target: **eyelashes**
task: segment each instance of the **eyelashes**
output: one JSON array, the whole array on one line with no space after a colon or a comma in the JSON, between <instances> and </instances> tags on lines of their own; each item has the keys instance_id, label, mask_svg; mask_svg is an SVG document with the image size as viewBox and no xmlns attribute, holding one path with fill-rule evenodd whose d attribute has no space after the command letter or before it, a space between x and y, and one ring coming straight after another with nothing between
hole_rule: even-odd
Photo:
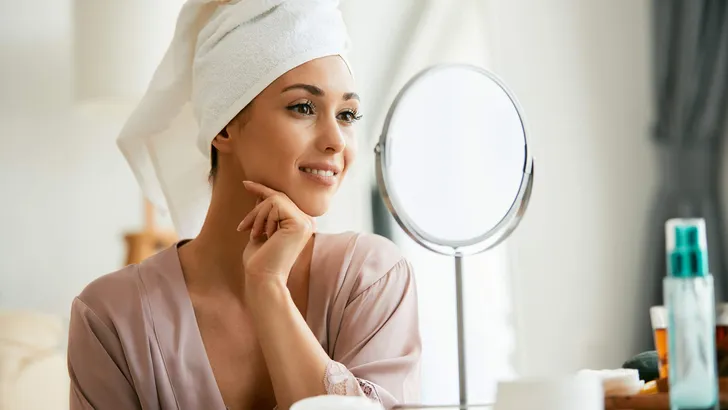
<instances>
[{"instance_id":1,"label":"eyelashes","mask_svg":"<svg viewBox=\"0 0 728 410\"><path fill-rule=\"evenodd\" d=\"M315 105L310 101L304 102L288 106L287 109L298 114L307 116L315 114Z\"/></svg>"},{"instance_id":2,"label":"eyelashes","mask_svg":"<svg viewBox=\"0 0 728 410\"><path fill-rule=\"evenodd\" d=\"M360 120L363 116L356 111L354 110L345 110L338 115L341 116L346 116L348 117L341 119L344 121L352 124Z\"/></svg>"},{"instance_id":3,"label":"eyelashes","mask_svg":"<svg viewBox=\"0 0 728 410\"><path fill-rule=\"evenodd\" d=\"M316 115L316 105L311 101L305 101L288 106L286 109L299 115L306 116ZM350 109L345 109L337 114L337 119L347 124L353 124L362 119L363 116L356 110Z\"/></svg>"}]
</instances>

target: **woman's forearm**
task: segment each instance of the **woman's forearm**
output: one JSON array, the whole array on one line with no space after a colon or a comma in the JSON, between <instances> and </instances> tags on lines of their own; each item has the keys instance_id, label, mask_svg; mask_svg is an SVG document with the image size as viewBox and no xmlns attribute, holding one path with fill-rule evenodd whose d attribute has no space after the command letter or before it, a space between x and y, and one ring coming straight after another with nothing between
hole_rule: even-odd
<instances>
[{"instance_id":1,"label":"woman's forearm","mask_svg":"<svg viewBox=\"0 0 728 410\"><path fill-rule=\"evenodd\" d=\"M285 284L281 278L260 275L260 277L250 277L246 281L245 297L253 318L254 324L272 382L279 409L285 410L298 400L326 393L323 379L330 359L309 328L304 318L297 309Z\"/></svg>"}]
</instances>

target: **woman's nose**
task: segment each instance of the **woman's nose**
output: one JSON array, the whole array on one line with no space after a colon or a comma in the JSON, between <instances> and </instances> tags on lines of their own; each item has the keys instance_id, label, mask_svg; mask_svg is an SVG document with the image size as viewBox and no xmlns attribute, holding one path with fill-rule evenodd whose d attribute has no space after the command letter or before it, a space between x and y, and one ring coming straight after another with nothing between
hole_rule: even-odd
<instances>
[{"instance_id":1,"label":"woman's nose","mask_svg":"<svg viewBox=\"0 0 728 410\"><path fill-rule=\"evenodd\" d=\"M318 140L319 149L323 152L327 152L338 153L343 151L346 146L346 140L336 120L332 121L327 121L327 123L320 132Z\"/></svg>"}]
</instances>

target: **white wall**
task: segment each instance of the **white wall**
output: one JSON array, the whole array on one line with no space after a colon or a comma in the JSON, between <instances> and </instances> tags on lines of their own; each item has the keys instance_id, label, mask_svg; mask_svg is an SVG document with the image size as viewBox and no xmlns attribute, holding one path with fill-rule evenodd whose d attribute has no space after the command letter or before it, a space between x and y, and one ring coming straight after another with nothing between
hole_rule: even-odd
<instances>
[{"instance_id":1,"label":"white wall","mask_svg":"<svg viewBox=\"0 0 728 410\"><path fill-rule=\"evenodd\" d=\"M121 120L96 113L82 113L71 107L71 23L69 1L40 0L32 2L0 1L0 161L0 224L4 233L0 237L0 308L30 308L67 316L71 300L85 284L101 274L117 269L124 261L123 232L140 226L141 200L131 173L117 152L114 141Z\"/></svg>"},{"instance_id":2,"label":"white wall","mask_svg":"<svg viewBox=\"0 0 728 410\"><path fill-rule=\"evenodd\" d=\"M521 362L519 368L524 375L571 371L583 367L618 367L636 351L636 301L646 289L640 278L643 267L646 215L656 184L656 170L649 139L651 114L650 39L650 3L646 0L633 1L555 0L541 2L519 1L492 2L497 11L491 24L497 36L494 46L496 69L515 92L525 109L535 157L535 184L532 200L524 220L511 241L515 281L515 302L519 320L518 343Z\"/></svg>"}]
</instances>

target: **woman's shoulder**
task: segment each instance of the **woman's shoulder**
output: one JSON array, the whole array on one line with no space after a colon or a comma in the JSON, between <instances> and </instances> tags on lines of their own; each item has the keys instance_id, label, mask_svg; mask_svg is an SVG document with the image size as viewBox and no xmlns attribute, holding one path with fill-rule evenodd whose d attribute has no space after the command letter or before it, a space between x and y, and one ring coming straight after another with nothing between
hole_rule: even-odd
<instances>
[{"instance_id":1,"label":"woman's shoulder","mask_svg":"<svg viewBox=\"0 0 728 410\"><path fill-rule=\"evenodd\" d=\"M317 239L317 251L330 256L339 256L342 262L346 264L367 265L367 268L377 270L388 270L397 263L405 258L398 246L389 239L377 234L360 232L347 231L347 232L332 234L316 234L321 237Z\"/></svg>"},{"instance_id":2,"label":"woman's shoulder","mask_svg":"<svg viewBox=\"0 0 728 410\"><path fill-rule=\"evenodd\" d=\"M322 259L328 259L330 263L334 263L340 266L339 272L345 275L344 279L349 278L354 280L352 291L363 291L387 276L394 275L404 275L409 276L411 272L411 266L398 246L390 240L380 235L370 233L354 232L344 232L336 234L325 234L322 239L320 252Z\"/></svg>"},{"instance_id":3,"label":"woman's shoulder","mask_svg":"<svg viewBox=\"0 0 728 410\"><path fill-rule=\"evenodd\" d=\"M137 264L131 264L113 272L102 275L86 285L75 299L74 304L81 304L85 310L89 310L105 322L114 322L118 319L136 317L143 314L145 289L151 284L159 283L150 279L144 280L144 276L152 276L156 272L162 272L171 268L169 260L173 260L176 255L169 255L175 249L169 248Z\"/></svg>"},{"instance_id":4,"label":"woman's shoulder","mask_svg":"<svg viewBox=\"0 0 728 410\"><path fill-rule=\"evenodd\" d=\"M139 297L138 274L139 265L128 265L116 271L102 275L86 285L74 300L74 309L78 304L109 325L115 322L114 317L118 315L126 315L125 308L138 304Z\"/></svg>"}]
</instances>

